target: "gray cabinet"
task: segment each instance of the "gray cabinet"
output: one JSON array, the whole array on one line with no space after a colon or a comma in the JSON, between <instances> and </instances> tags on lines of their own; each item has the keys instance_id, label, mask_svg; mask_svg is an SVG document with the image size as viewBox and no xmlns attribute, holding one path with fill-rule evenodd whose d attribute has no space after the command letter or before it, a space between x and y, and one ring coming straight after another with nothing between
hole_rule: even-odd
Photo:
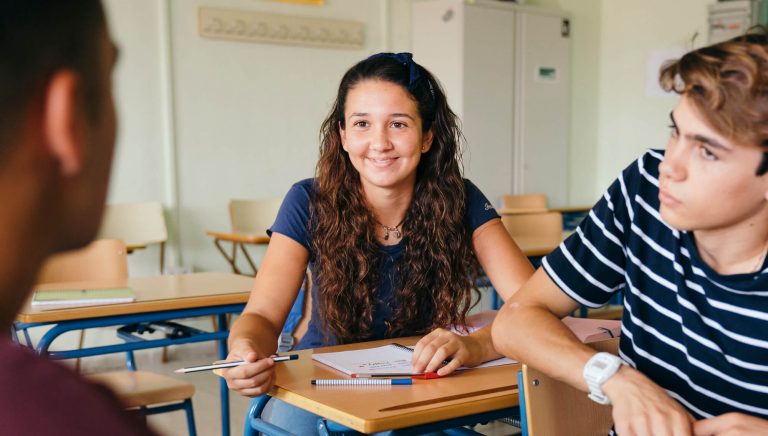
<instances>
[{"instance_id":1,"label":"gray cabinet","mask_svg":"<svg viewBox=\"0 0 768 436\"><path fill-rule=\"evenodd\" d=\"M568 154L570 107L570 45L568 16L562 11L519 6L499 1L414 0L412 4L412 30L414 58L437 76L444 86L451 106L461 118L468 146L464 156L465 173L497 204L501 195L511 193L542 192L547 194L551 206L567 206Z\"/></svg>"}]
</instances>

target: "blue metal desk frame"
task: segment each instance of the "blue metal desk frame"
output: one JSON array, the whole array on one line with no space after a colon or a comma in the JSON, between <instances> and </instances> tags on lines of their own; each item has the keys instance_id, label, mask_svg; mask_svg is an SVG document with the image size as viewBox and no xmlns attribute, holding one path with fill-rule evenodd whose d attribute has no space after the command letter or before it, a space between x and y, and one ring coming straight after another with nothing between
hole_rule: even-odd
<instances>
[{"instance_id":1,"label":"blue metal desk frame","mask_svg":"<svg viewBox=\"0 0 768 436\"><path fill-rule=\"evenodd\" d=\"M216 305L186 309L168 310L54 322L32 323L31 324L16 322L12 328L12 339L19 344L18 333L23 332L27 345L31 347L32 343L28 333L28 328L52 325L55 326L45 333L35 348L38 353L57 359L63 359L92 356L124 352L128 354L129 369L133 364L132 352L136 350L208 341L219 341L219 358L226 359L228 333L227 314L240 314L246 304ZM122 326L130 324L176 320L186 318L209 316L214 315L218 317L217 330L209 332L188 327L188 336L177 338L145 339L133 334L117 334L125 342L112 345L100 346L53 352L48 351L55 339L66 332L99 327ZM229 394L226 382L222 377L220 384L222 435L230 435L229 414Z\"/></svg>"}]
</instances>

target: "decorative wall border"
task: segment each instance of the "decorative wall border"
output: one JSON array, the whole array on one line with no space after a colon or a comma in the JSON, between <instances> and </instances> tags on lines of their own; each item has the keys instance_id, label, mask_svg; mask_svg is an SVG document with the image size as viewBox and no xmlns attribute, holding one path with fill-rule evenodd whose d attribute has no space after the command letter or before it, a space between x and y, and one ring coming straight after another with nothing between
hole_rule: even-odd
<instances>
[{"instance_id":1,"label":"decorative wall border","mask_svg":"<svg viewBox=\"0 0 768 436\"><path fill-rule=\"evenodd\" d=\"M365 41L364 24L359 22L295 16L240 10L200 7L198 11L198 30L200 37L243 41L345 49L361 49Z\"/></svg>"}]
</instances>

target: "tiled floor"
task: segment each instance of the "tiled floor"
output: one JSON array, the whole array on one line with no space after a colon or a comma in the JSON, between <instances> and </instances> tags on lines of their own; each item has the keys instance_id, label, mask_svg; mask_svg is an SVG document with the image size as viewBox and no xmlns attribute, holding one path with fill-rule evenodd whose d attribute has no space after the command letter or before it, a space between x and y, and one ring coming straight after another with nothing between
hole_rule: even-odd
<instances>
[{"instance_id":1,"label":"tiled floor","mask_svg":"<svg viewBox=\"0 0 768 436\"><path fill-rule=\"evenodd\" d=\"M141 369L168 375L193 382L196 386L196 392L193 399L197 430L200 436L221 435L221 429L218 382L218 377L210 373L176 374L172 371L180 367L203 364L215 360L217 353L212 343L200 343L168 348L169 362L161 363L161 350L147 350L136 353L137 366ZM171 436L187 434L186 422L182 411L150 416L148 423L161 434ZM85 359L82 364L84 373L119 369L123 369L125 364L123 355L112 355ZM230 394L230 422L232 435L242 434L244 417L250 400L235 394ZM484 426L478 426L475 430L488 435L519 435L519 429L497 421Z\"/></svg>"}]
</instances>

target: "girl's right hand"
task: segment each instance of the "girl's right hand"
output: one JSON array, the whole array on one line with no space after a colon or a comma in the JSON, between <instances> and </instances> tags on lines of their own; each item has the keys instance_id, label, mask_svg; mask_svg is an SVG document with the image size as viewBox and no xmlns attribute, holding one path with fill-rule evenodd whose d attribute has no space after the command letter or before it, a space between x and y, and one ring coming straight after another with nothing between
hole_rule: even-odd
<instances>
[{"instance_id":1,"label":"girl's right hand","mask_svg":"<svg viewBox=\"0 0 768 436\"><path fill-rule=\"evenodd\" d=\"M274 384L274 361L267 356L262 355L249 344L245 343L233 346L225 361L231 361L244 360L251 363L245 364L232 368L222 370L222 376L226 379L228 387L241 395L248 397L254 397L262 395L268 392Z\"/></svg>"}]
</instances>

